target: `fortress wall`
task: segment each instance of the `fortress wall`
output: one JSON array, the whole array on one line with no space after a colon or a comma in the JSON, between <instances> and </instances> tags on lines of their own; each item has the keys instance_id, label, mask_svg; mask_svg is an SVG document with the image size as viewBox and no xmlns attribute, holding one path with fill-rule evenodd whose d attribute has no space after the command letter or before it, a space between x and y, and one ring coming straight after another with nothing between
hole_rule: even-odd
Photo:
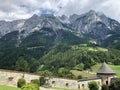
<instances>
[{"instance_id":1,"label":"fortress wall","mask_svg":"<svg viewBox=\"0 0 120 90\"><path fill-rule=\"evenodd\" d=\"M63 88L76 89L77 85L77 80L71 80L67 79L55 78L51 78L49 81L50 86L53 87Z\"/></svg>"},{"instance_id":2,"label":"fortress wall","mask_svg":"<svg viewBox=\"0 0 120 90\"><path fill-rule=\"evenodd\" d=\"M39 77L41 76L32 74L20 72L7 70L0 70L0 84L3 85L17 86L17 83L18 79L19 79L23 77L24 77L27 83L28 83L33 79L39 79Z\"/></svg>"},{"instance_id":3,"label":"fortress wall","mask_svg":"<svg viewBox=\"0 0 120 90\"><path fill-rule=\"evenodd\" d=\"M99 86L99 90L102 88L100 88L102 84L102 83L101 79L90 79L92 80L87 79L89 80L85 79L81 81L74 80L66 79L57 78L53 78L49 80L49 83L51 87L65 88L72 89L88 89L88 83L92 81L96 81Z\"/></svg>"},{"instance_id":4,"label":"fortress wall","mask_svg":"<svg viewBox=\"0 0 120 90\"><path fill-rule=\"evenodd\" d=\"M92 80L93 79L89 80L79 81L78 84L81 90L82 89L90 89L88 87L88 83L92 81L95 81L99 86L99 90L101 90L102 83L101 79L94 79Z\"/></svg>"},{"instance_id":5,"label":"fortress wall","mask_svg":"<svg viewBox=\"0 0 120 90\"><path fill-rule=\"evenodd\" d=\"M92 81L96 81L100 87L102 84L102 83L101 79L90 79L76 80L67 79L59 78L48 78L46 82L47 83L52 87L62 88L73 89L73 90L76 89L88 89L88 83ZM40 76L38 75L33 74L29 73L18 72L16 71L4 70L0 70L0 85L4 85L15 86L16 88L18 79L24 77L27 83L28 83L33 79L39 79Z\"/></svg>"}]
</instances>

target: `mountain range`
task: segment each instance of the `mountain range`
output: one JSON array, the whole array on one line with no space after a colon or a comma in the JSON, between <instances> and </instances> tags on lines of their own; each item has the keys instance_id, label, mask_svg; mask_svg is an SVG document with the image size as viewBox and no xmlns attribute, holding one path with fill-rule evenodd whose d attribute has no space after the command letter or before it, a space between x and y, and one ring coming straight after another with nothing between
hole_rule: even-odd
<instances>
[{"instance_id":1,"label":"mountain range","mask_svg":"<svg viewBox=\"0 0 120 90\"><path fill-rule=\"evenodd\" d=\"M65 54L65 50L63 49L68 50L69 47L66 48L62 48L62 44L70 46L71 45L89 44L98 45L101 47L108 48L112 48L120 50L120 23L117 21L108 17L102 13L101 12L97 12L93 10L91 10L88 12L80 15L74 14L70 16L69 17L64 15L60 16L56 16L51 14L44 14L39 16L34 14L31 18L18 20L12 21L0 21L0 68L13 69L15 68L15 64L19 57L24 56L25 58L29 56L36 59L40 59L42 57L46 59L51 58L51 52L49 55L49 52L53 51L57 54L58 53L59 55L59 51L63 50ZM54 49L55 46L59 45L58 46L60 45L60 47L57 47L57 53ZM28 61L30 64L29 60L28 58ZM72 49L71 49L69 50L74 50Z\"/></svg>"},{"instance_id":2,"label":"mountain range","mask_svg":"<svg viewBox=\"0 0 120 90\"><path fill-rule=\"evenodd\" d=\"M114 40L119 38L120 28L120 23L117 21L106 16L102 13L93 11L94 10L90 10L90 11L84 14L80 15L74 14L68 17L64 15L60 16L56 16L49 14L44 14L40 16L36 15L33 15L31 18L22 20L8 21L0 21L0 47L2 47L6 46L6 43L9 47L9 45L18 46L22 45L31 46L33 47L37 45L37 46L41 46L43 44L52 44L59 43L63 41L69 41L72 43L79 43L80 40L85 38L90 42L91 42L102 45L103 44L107 45L105 43L105 42L113 37L115 37L115 39L110 42L114 43L118 43L120 41L118 40ZM31 42L38 43L35 45L31 45ZM46 43L49 41L51 43ZM83 42L84 44L84 39Z\"/></svg>"}]
</instances>

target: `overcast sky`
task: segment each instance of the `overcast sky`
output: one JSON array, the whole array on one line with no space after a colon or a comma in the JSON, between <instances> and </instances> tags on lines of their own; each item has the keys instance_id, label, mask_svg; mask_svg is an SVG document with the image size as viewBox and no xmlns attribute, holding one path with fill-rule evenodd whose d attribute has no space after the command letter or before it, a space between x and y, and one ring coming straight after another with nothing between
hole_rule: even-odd
<instances>
[{"instance_id":1,"label":"overcast sky","mask_svg":"<svg viewBox=\"0 0 120 90\"><path fill-rule=\"evenodd\" d=\"M49 14L62 15L64 14L68 16L72 14L81 14L86 12L92 9L97 11L102 12L106 15L110 17L119 21L120 23L120 0L0 0L0 20L8 20L25 19L30 17L34 14L40 15L43 14Z\"/></svg>"}]
</instances>

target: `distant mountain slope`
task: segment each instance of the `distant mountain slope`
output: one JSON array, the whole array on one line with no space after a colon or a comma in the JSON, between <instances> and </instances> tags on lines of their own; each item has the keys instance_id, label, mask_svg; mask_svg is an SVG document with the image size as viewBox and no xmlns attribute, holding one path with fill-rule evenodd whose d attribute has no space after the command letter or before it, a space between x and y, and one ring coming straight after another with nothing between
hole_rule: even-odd
<instances>
[{"instance_id":1,"label":"distant mountain slope","mask_svg":"<svg viewBox=\"0 0 120 90\"><path fill-rule=\"evenodd\" d=\"M115 48L120 50L120 33L116 34L114 34L105 40L104 40L102 44L103 44L104 48L105 47Z\"/></svg>"},{"instance_id":2,"label":"distant mountain slope","mask_svg":"<svg viewBox=\"0 0 120 90\"><path fill-rule=\"evenodd\" d=\"M83 65L84 63L84 68L82 69L90 69L91 67L92 66L96 64L96 63L105 62L103 61L108 62L110 62L116 64L118 64L115 62L120 62L120 60L116 59L120 57L118 54L119 54L120 52L119 50L114 50L110 49L102 48L98 46L90 45L86 44L82 44L80 45L69 45L71 46L65 45L59 45L50 50L50 51L41 58L40 58L39 62L40 60L40 65L44 66L40 69L45 70L49 70L54 72L54 71L58 70L58 69L63 67L66 68L73 69L77 66L82 63ZM119 53L117 54L115 53Z\"/></svg>"}]
</instances>

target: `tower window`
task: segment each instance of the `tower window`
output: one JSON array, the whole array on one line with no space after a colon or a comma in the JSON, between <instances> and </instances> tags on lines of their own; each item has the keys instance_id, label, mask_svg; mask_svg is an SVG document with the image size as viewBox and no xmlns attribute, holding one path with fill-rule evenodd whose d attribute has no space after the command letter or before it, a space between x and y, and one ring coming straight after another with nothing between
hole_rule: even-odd
<instances>
[{"instance_id":1,"label":"tower window","mask_svg":"<svg viewBox=\"0 0 120 90\"><path fill-rule=\"evenodd\" d=\"M80 89L80 84L78 84L78 89Z\"/></svg>"}]
</instances>

